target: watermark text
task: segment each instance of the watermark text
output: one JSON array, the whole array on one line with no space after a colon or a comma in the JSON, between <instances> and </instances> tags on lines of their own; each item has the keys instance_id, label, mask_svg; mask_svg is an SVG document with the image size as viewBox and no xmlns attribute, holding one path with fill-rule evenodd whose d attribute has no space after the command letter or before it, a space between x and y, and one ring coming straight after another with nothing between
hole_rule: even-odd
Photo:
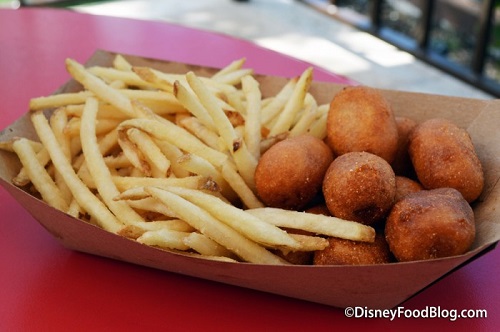
<instances>
[{"instance_id":1,"label":"watermark text","mask_svg":"<svg viewBox=\"0 0 500 332\"><path fill-rule=\"evenodd\" d=\"M455 321L461 319L487 318L487 309L447 309L440 306L427 306L421 309L411 309L400 306L392 309L373 309L366 307L357 306L355 307L346 307L344 313L347 318L383 318L392 321L396 319L422 318L427 319L447 319L451 321Z\"/></svg>"}]
</instances>

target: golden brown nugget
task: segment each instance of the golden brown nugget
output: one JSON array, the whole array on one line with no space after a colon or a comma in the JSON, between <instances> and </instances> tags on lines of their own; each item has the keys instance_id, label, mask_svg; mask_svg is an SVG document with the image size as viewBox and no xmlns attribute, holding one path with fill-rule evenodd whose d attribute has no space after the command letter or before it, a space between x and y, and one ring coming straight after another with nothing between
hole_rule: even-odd
<instances>
[{"instance_id":1,"label":"golden brown nugget","mask_svg":"<svg viewBox=\"0 0 500 332\"><path fill-rule=\"evenodd\" d=\"M333 237L329 238L329 246L322 250L314 252L314 255L313 265L364 265L389 263L393 261L393 258L383 234L378 232L374 242L360 242L342 239Z\"/></svg>"},{"instance_id":2,"label":"golden brown nugget","mask_svg":"<svg viewBox=\"0 0 500 332\"><path fill-rule=\"evenodd\" d=\"M268 206L292 210L301 210L320 192L324 175L333 159L333 155L330 149L322 140L310 135L301 135L278 142L265 152L260 159L255 172L255 182L257 193L263 203Z\"/></svg>"},{"instance_id":3,"label":"golden brown nugget","mask_svg":"<svg viewBox=\"0 0 500 332\"><path fill-rule=\"evenodd\" d=\"M356 86L354 87L347 87L334 96L330 104L327 120L327 143L332 149L335 155L341 155L350 152L357 152L364 151L372 153L381 157L390 163L394 160L398 145L398 131L394 115L391 106L381 93L374 89L364 86Z\"/></svg>"},{"instance_id":4,"label":"golden brown nugget","mask_svg":"<svg viewBox=\"0 0 500 332\"><path fill-rule=\"evenodd\" d=\"M482 166L469 135L466 130L460 128L448 120L442 119L432 119L419 124L412 132L409 139L409 153L420 183L427 189L432 189L444 187L450 187L458 190L469 203L478 198L484 188L484 176Z\"/></svg>"},{"instance_id":5,"label":"golden brown nugget","mask_svg":"<svg viewBox=\"0 0 500 332\"><path fill-rule=\"evenodd\" d=\"M393 206L396 194L396 184L395 175L389 164L382 158L367 152L351 152L336 158L331 164L326 173L323 183L323 192L326 204L329 210L333 216L346 220L355 221L368 225L373 224L383 219L388 213Z\"/></svg>"},{"instance_id":6,"label":"golden brown nugget","mask_svg":"<svg viewBox=\"0 0 500 332\"><path fill-rule=\"evenodd\" d=\"M416 192L424 189L420 183L416 181L406 177L402 176L396 176L396 196L395 200L396 202L403 198L405 196L410 193Z\"/></svg>"},{"instance_id":7,"label":"golden brown nugget","mask_svg":"<svg viewBox=\"0 0 500 332\"><path fill-rule=\"evenodd\" d=\"M408 152L408 147L409 135L412 130L417 126L417 122L407 117L395 116L398 132L398 147L395 156L394 160L391 164L396 175L406 176L411 178L414 177L415 172Z\"/></svg>"},{"instance_id":8,"label":"golden brown nugget","mask_svg":"<svg viewBox=\"0 0 500 332\"><path fill-rule=\"evenodd\" d=\"M426 190L409 194L396 203L387 219L385 227L385 235L391 251L398 261L413 261L445 257L463 254L469 250L475 238L475 224L473 211L468 203L457 190L450 188L438 188L440 189Z\"/></svg>"}]
</instances>

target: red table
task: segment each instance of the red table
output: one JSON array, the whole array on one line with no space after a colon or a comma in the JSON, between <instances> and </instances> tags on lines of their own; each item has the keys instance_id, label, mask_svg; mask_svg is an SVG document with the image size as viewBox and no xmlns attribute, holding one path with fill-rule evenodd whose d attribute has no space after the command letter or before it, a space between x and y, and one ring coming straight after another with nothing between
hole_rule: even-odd
<instances>
[{"instance_id":1,"label":"red table","mask_svg":"<svg viewBox=\"0 0 500 332\"><path fill-rule=\"evenodd\" d=\"M48 331L161 330L265 330L308 330L345 328L375 330L430 329L435 330L462 327L477 330L496 330L500 325L499 297L500 293L500 249L495 249L459 270L452 273L403 304L401 309L422 310L430 306L446 310L487 309L487 318L460 319L455 321L449 318L420 319L400 318L393 320L388 319L346 318L343 310L142 267L67 250L55 240L15 201L0 188L0 331ZM171 24L90 15L55 9L0 10L0 129L4 128L25 112L30 98L51 93L69 78L64 68L64 58L71 57L83 62L97 49L219 67L237 58L246 57L248 66L262 73L293 77L310 65L262 48L246 41ZM349 83L347 79L316 68L315 80Z\"/></svg>"}]
</instances>

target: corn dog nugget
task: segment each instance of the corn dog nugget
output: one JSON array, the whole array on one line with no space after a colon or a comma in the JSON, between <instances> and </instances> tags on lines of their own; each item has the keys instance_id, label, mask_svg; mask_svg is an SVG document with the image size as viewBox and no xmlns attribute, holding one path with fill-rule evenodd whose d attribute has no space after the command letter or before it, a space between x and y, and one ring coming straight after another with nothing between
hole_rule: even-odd
<instances>
[{"instance_id":1,"label":"corn dog nugget","mask_svg":"<svg viewBox=\"0 0 500 332\"><path fill-rule=\"evenodd\" d=\"M407 117L397 116L395 118L397 126L398 132L398 148L394 160L391 165L396 175L404 176L412 178L416 177L415 176L415 172L408 152L409 136L412 130L417 126L417 122Z\"/></svg>"},{"instance_id":2,"label":"corn dog nugget","mask_svg":"<svg viewBox=\"0 0 500 332\"><path fill-rule=\"evenodd\" d=\"M381 157L391 164L394 160L398 147L398 131L396 121L391 106L382 94L373 88L362 86L355 86L351 87L347 87L335 95L330 104L327 120L327 135L326 142L332 149L335 155L340 155L350 152L359 152L363 151L371 153Z\"/></svg>"},{"instance_id":3,"label":"corn dog nugget","mask_svg":"<svg viewBox=\"0 0 500 332\"><path fill-rule=\"evenodd\" d=\"M484 176L482 166L476 152L471 139L467 131L444 119L432 119L419 124L411 133L409 139L409 153L420 183L427 189L446 187L457 189L469 203L477 199L483 190L484 184Z\"/></svg>"},{"instance_id":4,"label":"corn dog nugget","mask_svg":"<svg viewBox=\"0 0 500 332\"><path fill-rule=\"evenodd\" d=\"M396 182L395 175L390 165L382 158L367 152L350 152L336 158L331 164L326 173L323 183L323 192L326 204L332 215L344 219L359 222L368 225L374 224L386 217L393 205L396 197Z\"/></svg>"},{"instance_id":5,"label":"corn dog nugget","mask_svg":"<svg viewBox=\"0 0 500 332\"><path fill-rule=\"evenodd\" d=\"M299 135L279 142L274 145L261 156L255 171L255 183L258 196L267 206L293 210L301 210L320 192L324 175L333 159L333 154L329 147L320 139L310 135Z\"/></svg>"},{"instance_id":6,"label":"corn dog nugget","mask_svg":"<svg viewBox=\"0 0 500 332\"><path fill-rule=\"evenodd\" d=\"M406 177L402 176L396 176L396 196L395 200L396 202L403 198L405 196L410 193L419 191L424 190L424 189L421 184L416 181Z\"/></svg>"},{"instance_id":7,"label":"corn dog nugget","mask_svg":"<svg viewBox=\"0 0 500 332\"><path fill-rule=\"evenodd\" d=\"M473 210L468 203L457 190L450 188L440 188L431 190L424 190L409 194L396 203L386 221L385 230L385 235L391 251L398 261L414 261L459 255L468 251L473 243L475 236L475 223Z\"/></svg>"},{"instance_id":8,"label":"corn dog nugget","mask_svg":"<svg viewBox=\"0 0 500 332\"><path fill-rule=\"evenodd\" d=\"M314 252L313 265L361 265L382 264L389 263L393 261L392 255L390 251L387 243L382 233L377 233L374 242L360 242L337 238L333 237L329 238L329 246L325 249Z\"/></svg>"}]
</instances>

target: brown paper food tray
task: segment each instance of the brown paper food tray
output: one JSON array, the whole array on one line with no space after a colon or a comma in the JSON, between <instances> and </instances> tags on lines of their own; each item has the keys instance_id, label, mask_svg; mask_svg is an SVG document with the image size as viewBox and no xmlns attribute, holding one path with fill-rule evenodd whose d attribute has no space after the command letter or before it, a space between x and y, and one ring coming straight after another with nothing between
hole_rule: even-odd
<instances>
[{"instance_id":1,"label":"brown paper food tray","mask_svg":"<svg viewBox=\"0 0 500 332\"><path fill-rule=\"evenodd\" d=\"M464 255L426 261L367 266L276 266L241 263L220 262L183 255L147 246L105 231L95 226L69 216L48 206L43 202L11 184L11 179L18 171L20 166L14 154L0 151L0 183L40 224L66 247L75 250L163 270L329 305L338 307L365 306L372 308L390 308L396 306L456 268L470 261L494 246L500 239L500 209L495 208L500 197L500 189L497 184L500 172L500 114L500 101L490 101L383 90L383 92L392 104L396 115L404 115L419 121L433 117L442 117L450 119L460 126L468 129L484 167L486 178L486 184L483 194L473 206L477 224L477 239L471 251ZM125 56L133 64L151 66L165 71L184 73L191 69L201 75L211 73L213 69L177 63L146 59L134 56ZM35 136L27 114L0 133L0 141L16 136ZM329 102L333 95L343 87L337 84L314 82L310 90L320 103ZM284 78L258 76L264 94L274 94L286 82ZM89 61L88 65L110 65L113 54L98 50ZM74 82L68 82L60 91L74 90L80 88Z\"/></svg>"}]
</instances>

